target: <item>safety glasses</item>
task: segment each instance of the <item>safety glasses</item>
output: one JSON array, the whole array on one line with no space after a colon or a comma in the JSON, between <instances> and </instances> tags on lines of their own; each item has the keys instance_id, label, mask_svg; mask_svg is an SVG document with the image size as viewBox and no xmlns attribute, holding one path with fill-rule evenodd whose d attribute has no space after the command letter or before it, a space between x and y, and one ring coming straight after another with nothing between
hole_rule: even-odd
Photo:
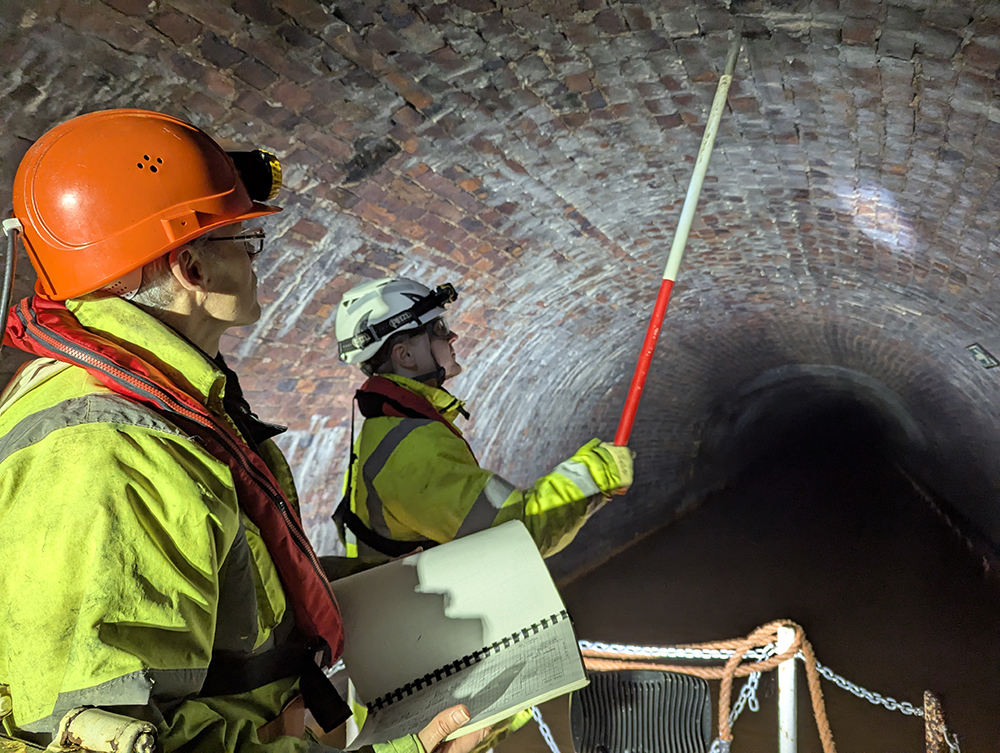
<instances>
[{"instance_id":1,"label":"safety glasses","mask_svg":"<svg viewBox=\"0 0 1000 753\"><path fill-rule=\"evenodd\" d=\"M450 329L443 315L434 319L427 323L426 330L432 338L445 340L450 339L453 333Z\"/></svg>"},{"instance_id":2,"label":"safety glasses","mask_svg":"<svg viewBox=\"0 0 1000 753\"><path fill-rule=\"evenodd\" d=\"M257 227L248 230L240 235L216 237L207 237L203 239L209 242L232 241L242 244L251 261L255 258L262 252L265 238L265 232L263 228Z\"/></svg>"}]
</instances>

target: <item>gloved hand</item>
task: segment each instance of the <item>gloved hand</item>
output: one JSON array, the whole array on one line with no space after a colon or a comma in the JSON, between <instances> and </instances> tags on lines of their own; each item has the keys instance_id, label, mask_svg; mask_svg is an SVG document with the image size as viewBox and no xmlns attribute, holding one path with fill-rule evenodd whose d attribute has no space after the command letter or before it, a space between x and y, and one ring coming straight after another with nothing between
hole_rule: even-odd
<instances>
[{"instance_id":1,"label":"gloved hand","mask_svg":"<svg viewBox=\"0 0 1000 753\"><path fill-rule=\"evenodd\" d=\"M573 458L588 465L592 476L605 496L624 494L633 481L633 465L632 460L635 454L626 447L621 447L594 438L582 447ZM598 465L592 465L596 459Z\"/></svg>"},{"instance_id":2,"label":"gloved hand","mask_svg":"<svg viewBox=\"0 0 1000 753\"><path fill-rule=\"evenodd\" d=\"M633 482L633 459L636 454L626 446L619 446L605 442L600 442L596 449L608 453L616 467L620 481L619 487L610 492L614 495L624 495Z\"/></svg>"}]
</instances>

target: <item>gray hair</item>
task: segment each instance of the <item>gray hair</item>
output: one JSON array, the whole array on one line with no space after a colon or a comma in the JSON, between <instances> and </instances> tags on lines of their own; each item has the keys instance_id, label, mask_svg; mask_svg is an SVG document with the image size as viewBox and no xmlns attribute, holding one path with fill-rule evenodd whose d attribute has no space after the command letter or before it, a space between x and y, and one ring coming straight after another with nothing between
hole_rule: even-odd
<instances>
[{"instance_id":1,"label":"gray hair","mask_svg":"<svg viewBox=\"0 0 1000 753\"><path fill-rule=\"evenodd\" d=\"M157 309L164 309L170 306L173 302L176 290L176 283L171 272L169 261L169 254L165 254L144 265L142 269L142 281L140 287L128 300L144 308Z\"/></svg>"},{"instance_id":2,"label":"gray hair","mask_svg":"<svg viewBox=\"0 0 1000 753\"><path fill-rule=\"evenodd\" d=\"M178 284L173 276L169 262L169 252L144 265L142 269L142 281L139 288L128 300L146 309L160 310L168 308L173 304ZM201 236L184 245L197 248L205 243L205 236Z\"/></svg>"}]
</instances>

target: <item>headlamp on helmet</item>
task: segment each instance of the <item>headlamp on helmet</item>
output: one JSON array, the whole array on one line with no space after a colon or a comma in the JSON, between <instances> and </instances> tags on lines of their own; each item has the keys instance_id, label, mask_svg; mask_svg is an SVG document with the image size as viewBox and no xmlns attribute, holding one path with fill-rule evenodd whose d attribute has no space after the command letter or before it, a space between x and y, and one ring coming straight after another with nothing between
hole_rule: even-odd
<instances>
[{"instance_id":1,"label":"headlamp on helmet","mask_svg":"<svg viewBox=\"0 0 1000 753\"><path fill-rule=\"evenodd\" d=\"M395 333L406 330L417 330L444 314L444 306L457 300L458 294L453 284L446 283L432 290L417 282L404 278L387 278L364 283L346 293L338 309L336 324L339 359L347 363L360 364L374 356L384 342Z\"/></svg>"},{"instance_id":2,"label":"headlamp on helmet","mask_svg":"<svg viewBox=\"0 0 1000 753\"><path fill-rule=\"evenodd\" d=\"M282 169L277 156L270 152L262 149L257 149L252 151L244 152L231 151L227 153L232 160L251 200L259 202L266 202L274 199L282 185Z\"/></svg>"}]
</instances>

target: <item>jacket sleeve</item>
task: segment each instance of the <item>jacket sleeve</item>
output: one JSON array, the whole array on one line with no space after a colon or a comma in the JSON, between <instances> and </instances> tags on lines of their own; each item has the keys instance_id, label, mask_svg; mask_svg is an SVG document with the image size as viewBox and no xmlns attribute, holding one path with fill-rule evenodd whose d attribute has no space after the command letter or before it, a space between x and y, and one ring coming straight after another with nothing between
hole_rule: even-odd
<instances>
[{"instance_id":1,"label":"jacket sleeve","mask_svg":"<svg viewBox=\"0 0 1000 753\"><path fill-rule=\"evenodd\" d=\"M287 690L296 684L277 682L251 693L227 697L187 700L173 715L169 726L158 734L158 753L221 753L228 750L237 753L341 753L338 749L320 743L308 731L305 737L281 736L262 743L257 736L257 728L269 720L260 715L261 704L274 705L271 701L289 696ZM357 753L425 753L415 734L387 743L359 748Z\"/></svg>"},{"instance_id":2,"label":"jacket sleeve","mask_svg":"<svg viewBox=\"0 0 1000 753\"><path fill-rule=\"evenodd\" d=\"M365 463L357 483L366 485L367 518L375 531L387 536L407 529L433 541L444 542L515 519L524 522L544 557L567 546L587 519L620 484L618 470L612 458L593 440L527 489L519 489L501 477L480 467L464 441L439 422L416 424L391 452L382 469L370 469ZM377 449L370 457L382 455Z\"/></svg>"}]
</instances>

